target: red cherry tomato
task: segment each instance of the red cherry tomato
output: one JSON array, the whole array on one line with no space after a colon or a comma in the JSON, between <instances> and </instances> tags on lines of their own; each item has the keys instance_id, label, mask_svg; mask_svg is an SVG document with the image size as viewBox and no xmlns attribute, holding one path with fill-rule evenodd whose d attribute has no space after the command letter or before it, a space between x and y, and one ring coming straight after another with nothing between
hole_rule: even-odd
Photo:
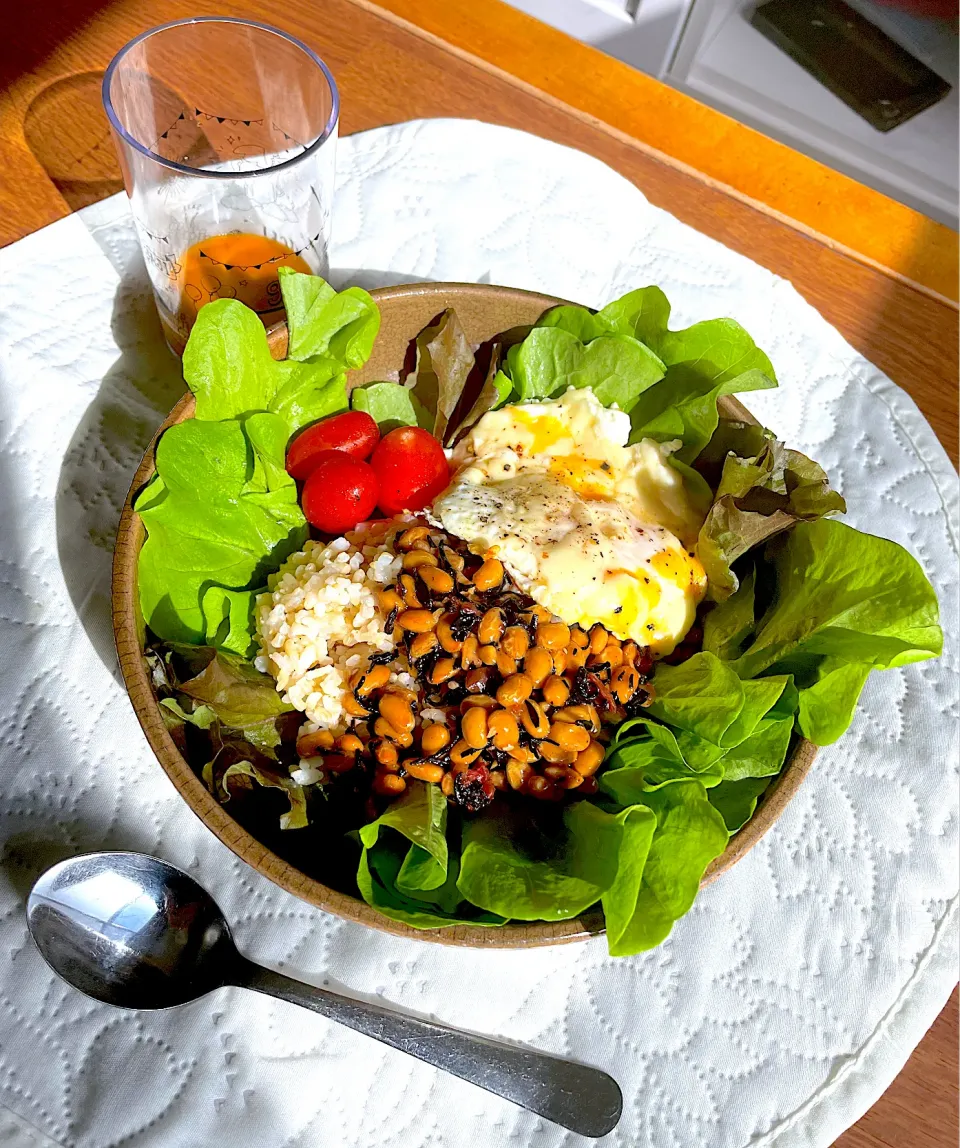
<instances>
[{"instance_id":1,"label":"red cherry tomato","mask_svg":"<svg viewBox=\"0 0 960 1148\"><path fill-rule=\"evenodd\" d=\"M381 437L376 422L368 413L361 411L348 411L328 418L308 428L295 438L287 452L286 469L291 476L300 481L305 480L313 470L319 453L332 449L341 451L359 459L367 459Z\"/></svg>"},{"instance_id":2,"label":"red cherry tomato","mask_svg":"<svg viewBox=\"0 0 960 1148\"><path fill-rule=\"evenodd\" d=\"M339 450L327 450L314 458L314 468L304 484L301 500L303 513L312 525L325 534L337 535L351 529L370 517L377 504L378 486L376 475L370 464Z\"/></svg>"},{"instance_id":3,"label":"red cherry tomato","mask_svg":"<svg viewBox=\"0 0 960 1148\"><path fill-rule=\"evenodd\" d=\"M424 508L445 489L449 481L449 467L442 447L438 440L425 430L417 427L402 427L389 432L377 445L369 462L376 473L380 487L378 505L387 516L403 510L417 511Z\"/></svg>"}]
</instances>

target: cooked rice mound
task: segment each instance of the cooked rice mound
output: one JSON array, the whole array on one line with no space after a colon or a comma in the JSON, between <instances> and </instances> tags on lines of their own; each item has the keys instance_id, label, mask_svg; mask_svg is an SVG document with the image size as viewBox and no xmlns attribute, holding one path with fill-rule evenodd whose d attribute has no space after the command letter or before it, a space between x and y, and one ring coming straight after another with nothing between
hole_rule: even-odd
<instances>
[{"instance_id":1,"label":"cooked rice mound","mask_svg":"<svg viewBox=\"0 0 960 1148\"><path fill-rule=\"evenodd\" d=\"M274 676L284 700L305 714L309 722L337 733L344 731L351 722L341 706L351 674L368 665L370 655L395 649L394 638L383 629L385 620L377 604L376 591L397 578L402 559L382 542L360 546L342 537L328 543L308 541L301 552L293 554L268 581L268 592L258 598L256 608L257 635L262 653L255 660L257 668ZM409 685L409 675L395 671L396 680Z\"/></svg>"}]
</instances>

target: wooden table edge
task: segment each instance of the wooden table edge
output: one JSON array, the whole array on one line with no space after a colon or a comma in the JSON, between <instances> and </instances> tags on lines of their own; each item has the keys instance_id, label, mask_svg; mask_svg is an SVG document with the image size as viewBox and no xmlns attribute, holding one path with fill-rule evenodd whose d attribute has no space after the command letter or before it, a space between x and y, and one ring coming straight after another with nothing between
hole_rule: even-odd
<instances>
[{"instance_id":1,"label":"wooden table edge","mask_svg":"<svg viewBox=\"0 0 960 1148\"><path fill-rule=\"evenodd\" d=\"M498 0L443 0L350 0L354 3L563 109L669 165L756 208L833 249L878 270L939 301L957 308L960 253L957 234L946 226L769 137Z\"/></svg>"}]
</instances>

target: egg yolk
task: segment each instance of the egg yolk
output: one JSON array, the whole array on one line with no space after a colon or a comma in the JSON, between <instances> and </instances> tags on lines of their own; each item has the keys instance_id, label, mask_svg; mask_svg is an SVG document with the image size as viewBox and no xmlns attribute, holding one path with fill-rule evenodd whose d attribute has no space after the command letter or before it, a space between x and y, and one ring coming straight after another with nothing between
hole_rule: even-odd
<instances>
[{"instance_id":1,"label":"egg yolk","mask_svg":"<svg viewBox=\"0 0 960 1148\"><path fill-rule=\"evenodd\" d=\"M630 445L630 416L614 408L604 408L590 389L569 389L561 398L533 404L509 405L486 414L456 448L453 461L457 469L450 487L433 505L436 521L467 542L474 554L496 554L521 589L569 624L578 623L586 629L598 621L623 641L630 638L664 655L672 651L692 624L707 583L703 569L691 552L705 513L677 470L669 465L669 449L649 439Z\"/></svg>"}]
</instances>

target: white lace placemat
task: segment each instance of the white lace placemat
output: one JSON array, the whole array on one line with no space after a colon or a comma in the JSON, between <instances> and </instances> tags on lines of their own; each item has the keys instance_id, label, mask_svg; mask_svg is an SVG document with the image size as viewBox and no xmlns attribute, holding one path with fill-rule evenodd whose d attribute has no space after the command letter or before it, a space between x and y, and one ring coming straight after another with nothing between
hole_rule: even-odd
<instances>
[{"instance_id":1,"label":"white lace placemat","mask_svg":"<svg viewBox=\"0 0 960 1148\"><path fill-rule=\"evenodd\" d=\"M285 894L234 858L184 806L149 751L116 674L108 611L110 548L124 493L148 437L183 388L176 365L164 348L123 197L86 209L0 252L0 635L3 765L0 805L0 1143L41 1147L203 1148L214 1144L302 1148L494 1148L588 1143L482 1092L317 1017L240 990L224 990L183 1009L159 1013L120 1012L89 1001L57 980L43 964L24 930L23 898L40 869L66 855L103 846L146 850L190 870L216 895L248 953L305 979L330 980L446 1021L556 1050L609 1069L622 1084L626 1108L609 1144L674 1148L825 1147L886 1088L947 998L957 971L957 476L912 400L851 348L786 282L650 206L636 188L593 158L521 133L474 122L432 120L382 129L341 141L333 278L369 286L421 279L482 281L536 289L597 306L635 286L660 283L674 304L674 326L726 314L739 319L773 359L782 387L748 396L755 414L824 464L845 495L852 524L900 541L918 557L939 592L949 640L943 659L872 676L850 732L819 755L811 775L773 831L734 870L703 893L663 947L637 958L610 959L603 940L526 952L468 951L390 937L325 915Z\"/></svg>"}]
</instances>

